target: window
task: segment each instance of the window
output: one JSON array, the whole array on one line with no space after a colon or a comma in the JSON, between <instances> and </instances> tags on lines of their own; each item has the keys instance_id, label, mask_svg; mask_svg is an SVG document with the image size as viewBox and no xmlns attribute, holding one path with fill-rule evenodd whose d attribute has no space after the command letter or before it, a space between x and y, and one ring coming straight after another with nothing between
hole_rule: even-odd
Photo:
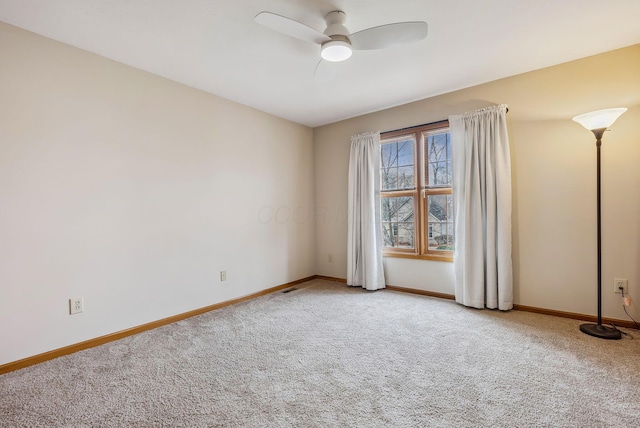
<instances>
[{"instance_id":1,"label":"window","mask_svg":"<svg viewBox=\"0 0 640 428\"><path fill-rule=\"evenodd\" d=\"M451 261L454 248L453 215L453 207L450 134L447 121L381 134L381 214L384 250L384 256L420 258Z\"/></svg>"}]
</instances>

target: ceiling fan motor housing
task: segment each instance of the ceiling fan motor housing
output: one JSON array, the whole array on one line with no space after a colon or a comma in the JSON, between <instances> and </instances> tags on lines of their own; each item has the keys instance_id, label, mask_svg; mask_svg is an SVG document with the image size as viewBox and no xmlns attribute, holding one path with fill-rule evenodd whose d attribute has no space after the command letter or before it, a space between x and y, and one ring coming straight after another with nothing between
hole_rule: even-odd
<instances>
[{"instance_id":1,"label":"ceiling fan motor housing","mask_svg":"<svg viewBox=\"0 0 640 428\"><path fill-rule=\"evenodd\" d=\"M333 11L326 15L325 19L327 24L324 34L332 39L321 44L321 54L322 58L328 61L335 62L343 61L349 58L352 53L351 42L348 36L350 31L344 25L346 18L346 14L341 11Z\"/></svg>"},{"instance_id":2,"label":"ceiling fan motor housing","mask_svg":"<svg viewBox=\"0 0 640 428\"><path fill-rule=\"evenodd\" d=\"M344 36L348 40L349 31L344 25L346 18L346 14L341 11L333 11L328 13L325 18L327 26L324 32L324 34L330 37L337 36Z\"/></svg>"}]
</instances>

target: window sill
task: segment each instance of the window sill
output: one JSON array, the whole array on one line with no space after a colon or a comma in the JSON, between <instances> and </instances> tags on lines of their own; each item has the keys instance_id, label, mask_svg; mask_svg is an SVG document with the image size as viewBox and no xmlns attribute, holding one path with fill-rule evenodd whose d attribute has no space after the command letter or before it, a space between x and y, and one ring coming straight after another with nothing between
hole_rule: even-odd
<instances>
[{"instance_id":1,"label":"window sill","mask_svg":"<svg viewBox=\"0 0 640 428\"><path fill-rule=\"evenodd\" d=\"M405 253L385 252L382 257L388 258L403 258L423 260L437 261L446 262L453 262L453 254L439 255L419 255L411 253Z\"/></svg>"}]
</instances>

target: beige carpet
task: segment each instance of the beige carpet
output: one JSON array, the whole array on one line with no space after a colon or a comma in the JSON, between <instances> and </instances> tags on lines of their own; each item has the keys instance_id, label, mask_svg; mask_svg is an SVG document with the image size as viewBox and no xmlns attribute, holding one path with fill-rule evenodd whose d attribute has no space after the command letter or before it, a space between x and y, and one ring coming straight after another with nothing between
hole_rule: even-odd
<instances>
[{"instance_id":1,"label":"beige carpet","mask_svg":"<svg viewBox=\"0 0 640 428\"><path fill-rule=\"evenodd\" d=\"M640 340L604 341L579 333L577 321L515 311L506 313L468 309L449 301L388 291L369 292L315 279L290 293L276 293L51 361L0 376L0 427L93 427L98 426L177 427L640 427Z\"/></svg>"}]
</instances>

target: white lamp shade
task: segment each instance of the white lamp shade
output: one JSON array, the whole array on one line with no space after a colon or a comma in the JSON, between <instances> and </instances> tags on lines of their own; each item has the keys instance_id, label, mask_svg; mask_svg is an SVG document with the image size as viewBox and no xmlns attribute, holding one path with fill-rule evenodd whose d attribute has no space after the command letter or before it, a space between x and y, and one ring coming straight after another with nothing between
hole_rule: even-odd
<instances>
[{"instance_id":1,"label":"white lamp shade","mask_svg":"<svg viewBox=\"0 0 640 428\"><path fill-rule=\"evenodd\" d=\"M573 120L579 123L588 130L607 128L611 126L617 119L620 116L627 111L627 108L611 108L609 109L600 110L582 114L574 117Z\"/></svg>"},{"instance_id":2,"label":"white lamp shade","mask_svg":"<svg viewBox=\"0 0 640 428\"><path fill-rule=\"evenodd\" d=\"M352 53L351 46L347 42L339 40L334 40L324 43L321 49L321 57L325 60L333 62L338 62L343 61L351 57Z\"/></svg>"}]
</instances>

